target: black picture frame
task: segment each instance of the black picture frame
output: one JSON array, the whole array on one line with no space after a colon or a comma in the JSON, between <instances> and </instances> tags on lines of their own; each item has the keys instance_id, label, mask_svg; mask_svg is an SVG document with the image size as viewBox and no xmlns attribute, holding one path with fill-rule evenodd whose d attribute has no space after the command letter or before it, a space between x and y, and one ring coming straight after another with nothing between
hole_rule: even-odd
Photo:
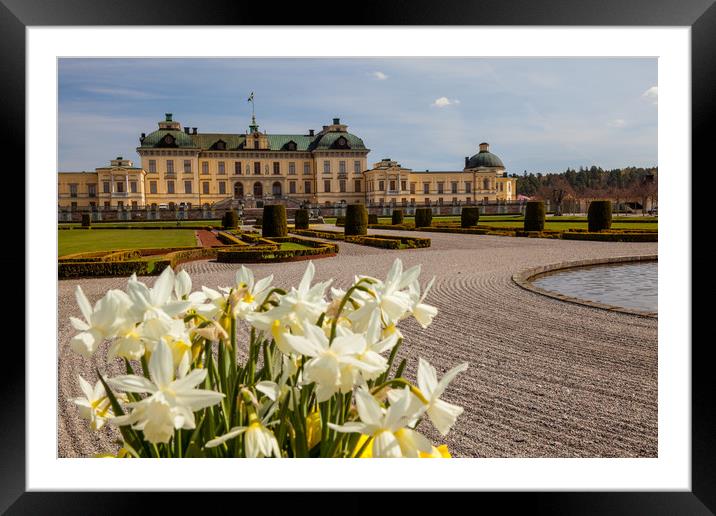
<instances>
[{"instance_id":1,"label":"black picture frame","mask_svg":"<svg viewBox=\"0 0 716 516\"><path fill-rule=\"evenodd\" d=\"M223 0L198 2L175 0L168 2L89 0L0 0L0 115L0 140L20 158L15 167L24 169L25 129L25 28L30 26L137 25L364 25L407 25L690 26L692 41L692 169L711 173L709 135L716 113L716 8L713 0L495 0L475 2L417 0L365 1L346 11L319 3L303 4L306 8L277 9L274 5ZM708 357L709 339L705 336L701 342L692 342L692 485L691 492L483 493L481 502L498 501L502 511L518 508L541 514L715 514L716 507L716 457L714 451L716 431L716 404L712 397L716 384ZM8 358L15 366L3 368L2 417L0 440L2 467L0 471L0 510L13 514L118 514L136 510L146 503L146 495L128 496L122 493L87 493L25 492L25 405L24 350L19 349ZM170 500L186 509L194 501L206 507L206 496L193 497L175 495ZM27 275L24 259L0 257L5 270L24 270ZM302 504L303 495L297 494L292 498ZM15 191L24 193L24 180ZM685 342L670 345L689 345Z\"/></svg>"}]
</instances>

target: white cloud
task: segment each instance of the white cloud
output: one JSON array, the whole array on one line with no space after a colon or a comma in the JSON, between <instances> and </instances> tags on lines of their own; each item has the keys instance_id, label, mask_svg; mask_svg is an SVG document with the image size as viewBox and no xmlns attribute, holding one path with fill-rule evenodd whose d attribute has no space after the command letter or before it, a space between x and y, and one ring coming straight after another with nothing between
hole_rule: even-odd
<instances>
[{"instance_id":1,"label":"white cloud","mask_svg":"<svg viewBox=\"0 0 716 516\"><path fill-rule=\"evenodd\" d=\"M460 101L457 99L449 99L446 97L439 97L431 104L432 106L442 108L442 107L446 107L450 105L453 105L460 104Z\"/></svg>"},{"instance_id":2,"label":"white cloud","mask_svg":"<svg viewBox=\"0 0 716 516\"><path fill-rule=\"evenodd\" d=\"M388 75L380 71L375 71L371 73L371 76L378 80L384 80L388 79Z\"/></svg>"},{"instance_id":3,"label":"white cloud","mask_svg":"<svg viewBox=\"0 0 716 516\"><path fill-rule=\"evenodd\" d=\"M648 100L652 101L654 105L658 104L658 86L652 86L643 93L642 96Z\"/></svg>"},{"instance_id":4,"label":"white cloud","mask_svg":"<svg viewBox=\"0 0 716 516\"><path fill-rule=\"evenodd\" d=\"M91 87L85 87L84 91L91 93L102 95L115 96L137 99L160 99L166 97L142 91L123 88Z\"/></svg>"},{"instance_id":5,"label":"white cloud","mask_svg":"<svg viewBox=\"0 0 716 516\"><path fill-rule=\"evenodd\" d=\"M626 125L626 121L623 119L613 119L606 123L610 127L614 127L618 128L623 127Z\"/></svg>"}]
</instances>

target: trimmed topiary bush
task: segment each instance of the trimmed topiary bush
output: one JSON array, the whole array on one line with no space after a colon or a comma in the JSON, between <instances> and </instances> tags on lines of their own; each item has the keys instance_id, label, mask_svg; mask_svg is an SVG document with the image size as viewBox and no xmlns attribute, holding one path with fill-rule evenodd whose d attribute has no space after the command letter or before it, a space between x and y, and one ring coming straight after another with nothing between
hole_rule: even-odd
<instances>
[{"instance_id":1,"label":"trimmed topiary bush","mask_svg":"<svg viewBox=\"0 0 716 516\"><path fill-rule=\"evenodd\" d=\"M226 212L222 218L222 229L235 229L238 225L239 220L238 215L235 211L231 210Z\"/></svg>"},{"instance_id":2,"label":"trimmed topiary bush","mask_svg":"<svg viewBox=\"0 0 716 516\"><path fill-rule=\"evenodd\" d=\"M295 212L294 223L295 229L309 229L309 211L306 209L299 209Z\"/></svg>"},{"instance_id":3,"label":"trimmed topiary bush","mask_svg":"<svg viewBox=\"0 0 716 516\"><path fill-rule=\"evenodd\" d=\"M403 210L401 209L395 209L392 213L392 225L399 225L403 224L404 218Z\"/></svg>"},{"instance_id":4,"label":"trimmed topiary bush","mask_svg":"<svg viewBox=\"0 0 716 516\"><path fill-rule=\"evenodd\" d=\"M610 229L612 222L612 208L611 201L607 200L597 200L591 202L588 209L588 228L589 232L596 232Z\"/></svg>"},{"instance_id":5,"label":"trimmed topiary bush","mask_svg":"<svg viewBox=\"0 0 716 516\"><path fill-rule=\"evenodd\" d=\"M528 201L526 204L524 224L524 231L538 231L540 232L544 230L545 220L545 205L543 201Z\"/></svg>"},{"instance_id":6,"label":"trimmed topiary bush","mask_svg":"<svg viewBox=\"0 0 716 516\"><path fill-rule=\"evenodd\" d=\"M479 207L463 207L461 211L461 227L465 228L475 226L478 224L479 218Z\"/></svg>"},{"instance_id":7,"label":"trimmed topiary bush","mask_svg":"<svg viewBox=\"0 0 716 516\"><path fill-rule=\"evenodd\" d=\"M280 237L287 236L287 224L286 209L284 205L266 205L263 210L262 229L262 237Z\"/></svg>"},{"instance_id":8,"label":"trimmed topiary bush","mask_svg":"<svg viewBox=\"0 0 716 516\"><path fill-rule=\"evenodd\" d=\"M81 223L82 227L91 227L91 219L89 214L82 214Z\"/></svg>"},{"instance_id":9,"label":"trimmed topiary bush","mask_svg":"<svg viewBox=\"0 0 716 516\"><path fill-rule=\"evenodd\" d=\"M378 215L376 214L368 214L368 224L378 224L379 222Z\"/></svg>"},{"instance_id":10,"label":"trimmed topiary bush","mask_svg":"<svg viewBox=\"0 0 716 516\"><path fill-rule=\"evenodd\" d=\"M345 235L367 235L368 215L365 205L359 204L353 204L347 206L346 212L344 232Z\"/></svg>"},{"instance_id":11,"label":"trimmed topiary bush","mask_svg":"<svg viewBox=\"0 0 716 516\"><path fill-rule=\"evenodd\" d=\"M415 213L415 228L423 227L427 227L431 226L432 222L432 208L416 208Z\"/></svg>"}]
</instances>

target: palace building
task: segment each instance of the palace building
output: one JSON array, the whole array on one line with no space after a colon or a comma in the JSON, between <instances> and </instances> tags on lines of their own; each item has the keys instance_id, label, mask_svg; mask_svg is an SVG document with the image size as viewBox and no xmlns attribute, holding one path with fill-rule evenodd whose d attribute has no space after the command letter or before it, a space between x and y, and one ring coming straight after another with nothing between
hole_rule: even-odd
<instances>
[{"instance_id":1,"label":"palace building","mask_svg":"<svg viewBox=\"0 0 716 516\"><path fill-rule=\"evenodd\" d=\"M135 210L185 208L217 209L262 207L264 203L283 203L290 207L302 205L339 207L354 203L364 203L370 206L458 205L515 200L517 180L507 177L501 159L489 152L488 143L480 144L479 152L466 160L463 171L416 171L408 169L387 158L367 169L368 150L361 138L348 132L348 127L337 118L317 132L311 129L304 134L271 134L260 131L254 115L248 130L242 133L202 133L195 127L184 127L168 112L155 131L141 134L137 149L140 167L120 156L92 172L59 172L58 205L61 211L111 211L130 212Z\"/></svg>"}]
</instances>

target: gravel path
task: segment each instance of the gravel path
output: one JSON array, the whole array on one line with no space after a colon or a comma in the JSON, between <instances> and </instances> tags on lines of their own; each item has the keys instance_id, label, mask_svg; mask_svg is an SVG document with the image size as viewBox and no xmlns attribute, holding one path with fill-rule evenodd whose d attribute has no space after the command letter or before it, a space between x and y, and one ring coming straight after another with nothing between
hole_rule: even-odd
<instances>
[{"instance_id":1,"label":"gravel path","mask_svg":"<svg viewBox=\"0 0 716 516\"><path fill-rule=\"evenodd\" d=\"M658 446L657 409L657 321L558 301L523 290L511 282L511 274L530 267L578 259L657 254L657 243L612 243L434 233L420 233L433 239L431 249L390 251L340 242L339 257L316 260L317 280L335 278L334 285L347 287L356 272L383 277L396 257L401 257L406 267L421 263L423 284L434 275L437 279L427 301L440 309L436 319L426 331L410 320L402 325L406 340L396 361L409 356L406 376L414 381L418 355L435 365L439 376L458 363L468 361L471 367L451 384L444 399L464 406L465 411L447 438L443 438L425 421L419 428L435 443L446 442L455 457L656 457ZM60 281L59 286L58 371L58 455L64 457L86 456L114 449L115 430L92 433L67 399L79 395L76 379L78 373L94 383L96 366L114 375L123 371L119 364L107 367L102 363L103 349L91 361L75 355L67 344L73 333L68 317L80 315L73 296L74 286L80 283L92 303L109 288L125 288L125 278ZM202 261L185 264L195 287L231 285L237 265ZM276 285L297 285L305 269L306 262L274 264L255 264L251 266L258 278L274 273ZM390 234L416 234L385 231Z\"/></svg>"}]
</instances>

